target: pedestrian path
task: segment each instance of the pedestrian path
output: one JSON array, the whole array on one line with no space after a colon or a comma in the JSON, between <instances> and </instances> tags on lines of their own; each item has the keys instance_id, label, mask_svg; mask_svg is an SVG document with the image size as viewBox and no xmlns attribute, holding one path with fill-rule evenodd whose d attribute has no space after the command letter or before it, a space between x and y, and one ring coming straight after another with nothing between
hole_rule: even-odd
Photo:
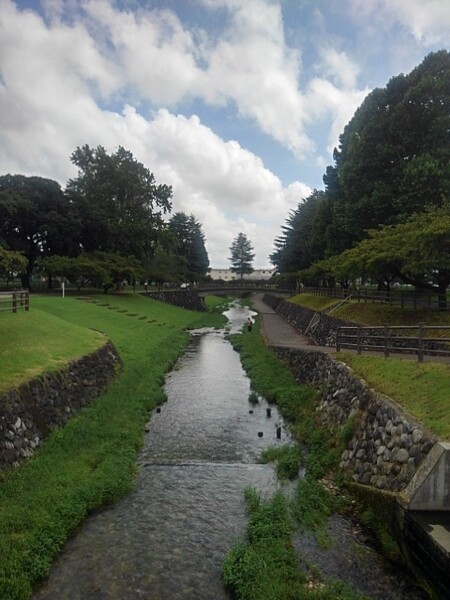
<instances>
[{"instance_id":1,"label":"pedestrian path","mask_svg":"<svg viewBox=\"0 0 450 600\"><path fill-rule=\"evenodd\" d=\"M261 319L261 329L264 340L268 346L294 348L310 351L316 351L329 354L336 353L335 347L318 346L299 332L277 313L262 301L263 294L255 294L251 299L252 305L255 311L257 311ZM426 355L423 362L428 362L450 364L450 356ZM398 353L390 351L390 357L394 358L417 361L417 354ZM364 356L384 357L383 351L364 351ZM356 353L356 350L346 348L345 353Z\"/></svg>"},{"instance_id":2,"label":"pedestrian path","mask_svg":"<svg viewBox=\"0 0 450 600\"><path fill-rule=\"evenodd\" d=\"M311 344L310 340L299 332L272 309L262 301L263 294L255 294L251 299L254 310L257 311L261 319L261 329L264 340L268 346L294 348L312 351L331 352L331 348L324 347Z\"/></svg>"}]
</instances>

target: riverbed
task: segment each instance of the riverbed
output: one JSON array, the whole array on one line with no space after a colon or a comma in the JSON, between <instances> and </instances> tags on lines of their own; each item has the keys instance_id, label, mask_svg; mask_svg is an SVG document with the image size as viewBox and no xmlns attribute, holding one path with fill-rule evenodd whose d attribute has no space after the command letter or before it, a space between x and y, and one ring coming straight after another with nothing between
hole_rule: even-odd
<instances>
[{"instance_id":1,"label":"riverbed","mask_svg":"<svg viewBox=\"0 0 450 600\"><path fill-rule=\"evenodd\" d=\"M278 487L273 466L257 464L261 451L269 446L289 442L290 438L276 407L272 406L268 418L266 401L261 397L256 405L249 402L251 385L241 366L239 357L226 338L226 331L200 330L192 333L188 349L165 379L166 403L152 412L138 459L138 471L134 491L112 506L88 518L66 545L51 571L48 580L34 596L35 600L230 600L221 580L221 565L228 550L245 534L246 519L243 490L252 485L264 495L272 494ZM302 569L314 565L326 577L346 579L360 591L380 600L421 600L426 597L401 573L397 573L378 555L357 525L336 515L329 520L330 546L325 550L319 547L311 534L296 535L295 544ZM238 332L252 312L236 303L225 313L229 320L227 331ZM281 440L276 434L281 427Z\"/></svg>"}]
</instances>

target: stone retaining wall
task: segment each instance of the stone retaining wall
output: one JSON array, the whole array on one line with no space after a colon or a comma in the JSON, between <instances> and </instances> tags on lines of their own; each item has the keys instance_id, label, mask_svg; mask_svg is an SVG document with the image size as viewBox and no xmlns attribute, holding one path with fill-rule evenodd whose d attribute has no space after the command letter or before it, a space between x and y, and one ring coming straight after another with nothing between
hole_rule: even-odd
<instances>
[{"instance_id":1,"label":"stone retaining wall","mask_svg":"<svg viewBox=\"0 0 450 600\"><path fill-rule=\"evenodd\" d=\"M202 298L200 298L197 292L192 290L168 290L166 291L162 290L157 292L144 292L143 295L164 302L189 310L204 311L205 307Z\"/></svg>"},{"instance_id":2,"label":"stone retaining wall","mask_svg":"<svg viewBox=\"0 0 450 600\"><path fill-rule=\"evenodd\" d=\"M346 326L357 327L357 323L343 320L293 303L265 293L263 301L301 333L305 335L315 344L321 346L336 347L337 327ZM418 346L417 338L405 340L396 338L395 332L391 331L389 339L389 349L398 353L410 351ZM380 330L368 328L363 330L361 337L361 345L365 348L383 345L383 341L374 338L380 336ZM424 339L424 349L432 351L437 354L441 351L448 351L447 345L441 342ZM403 336L405 332L399 332L397 336ZM372 340L369 336L375 336Z\"/></svg>"},{"instance_id":3,"label":"stone retaining wall","mask_svg":"<svg viewBox=\"0 0 450 600\"><path fill-rule=\"evenodd\" d=\"M20 462L32 456L39 445L49 432L63 425L82 408L88 406L107 386L122 363L112 343L108 342L101 348L92 354L73 361L62 371L45 374L17 388L0 395L0 470L17 466Z\"/></svg>"},{"instance_id":4,"label":"stone retaining wall","mask_svg":"<svg viewBox=\"0 0 450 600\"><path fill-rule=\"evenodd\" d=\"M316 345L334 347L336 344L336 331L339 326L354 326L354 323L332 317L323 313L318 313L313 310L276 297L269 294L265 294L262 301L269 306L300 332L307 335ZM312 321L317 314L317 322Z\"/></svg>"},{"instance_id":5,"label":"stone retaining wall","mask_svg":"<svg viewBox=\"0 0 450 600\"><path fill-rule=\"evenodd\" d=\"M402 411L400 407L389 398L379 395L362 380L358 378L348 366L320 352L283 348L273 348L279 356L285 361L299 383L314 385L319 391L320 399L316 410L322 425L334 432L341 430L346 425L351 428L351 439L342 455L340 466L349 478L356 483L373 486L379 489L394 492L402 492L410 482L420 464L427 455L437 440L424 426L416 422Z\"/></svg>"}]
</instances>

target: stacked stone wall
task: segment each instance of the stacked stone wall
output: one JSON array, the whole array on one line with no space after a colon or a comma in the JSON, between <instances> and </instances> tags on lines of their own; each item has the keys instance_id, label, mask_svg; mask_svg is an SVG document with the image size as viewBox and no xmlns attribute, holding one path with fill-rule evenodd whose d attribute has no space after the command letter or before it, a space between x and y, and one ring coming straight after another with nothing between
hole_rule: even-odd
<instances>
[{"instance_id":1,"label":"stacked stone wall","mask_svg":"<svg viewBox=\"0 0 450 600\"><path fill-rule=\"evenodd\" d=\"M202 299L199 296L197 292L192 290L163 290L155 292L146 292L142 294L156 300L168 303L188 310L203 311L206 309Z\"/></svg>"},{"instance_id":2,"label":"stacked stone wall","mask_svg":"<svg viewBox=\"0 0 450 600\"><path fill-rule=\"evenodd\" d=\"M45 374L18 387L0 395L0 469L15 467L23 460L31 457L50 431L62 426L81 409L89 405L95 397L105 390L108 384L116 374L121 364L120 359L113 345L109 342L92 354L71 362L64 370Z\"/></svg>"},{"instance_id":3,"label":"stacked stone wall","mask_svg":"<svg viewBox=\"0 0 450 600\"><path fill-rule=\"evenodd\" d=\"M313 385L318 389L319 399L316 410L318 418L322 425L334 433L341 431L344 426L351 426L352 437L342 455L340 466L348 478L356 483L373 486L381 490L400 492L406 488L420 464L434 445L436 439L425 427L403 412L399 406L389 398L379 395L362 380L358 378L348 366L321 352L282 348L274 348L277 353L286 363L299 383Z\"/></svg>"},{"instance_id":4,"label":"stacked stone wall","mask_svg":"<svg viewBox=\"0 0 450 600\"><path fill-rule=\"evenodd\" d=\"M357 323L344 320L310 309L276 297L269 294L264 294L263 301L274 310L302 334L307 336L314 344L320 346L335 347L338 328L342 326L358 327ZM409 353L418 347L417 338L403 339L404 332L395 333L390 331L389 348L397 353L405 352ZM380 331L376 329L365 328L361 335L361 345L366 348L378 346L384 343L379 341ZM447 344L437 341L424 339L424 350L432 351L434 355L448 351Z\"/></svg>"}]
</instances>

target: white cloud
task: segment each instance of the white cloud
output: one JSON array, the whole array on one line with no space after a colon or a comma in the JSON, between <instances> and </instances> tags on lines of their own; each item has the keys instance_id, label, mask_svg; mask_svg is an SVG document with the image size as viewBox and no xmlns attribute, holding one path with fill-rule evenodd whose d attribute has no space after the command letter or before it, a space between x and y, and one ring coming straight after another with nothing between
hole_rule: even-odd
<instances>
[{"instance_id":1,"label":"white cloud","mask_svg":"<svg viewBox=\"0 0 450 600\"><path fill-rule=\"evenodd\" d=\"M233 141L225 142L204 125L194 116L187 118L181 115L175 115L166 110L159 110L152 122L143 121L136 129L148 143L148 150L141 145L142 156L135 154L146 164L152 164L161 179L173 186L174 194L174 209L193 213L204 226L211 263L220 266L228 265L228 249L235 236L241 231L248 234L254 245L259 266L269 265L268 256L272 249L272 241L277 236L290 208L294 208L301 199L310 193L310 188L298 182L285 190L278 178L264 166L259 158ZM143 119L134 114L133 118Z\"/></svg>"},{"instance_id":2,"label":"white cloud","mask_svg":"<svg viewBox=\"0 0 450 600\"><path fill-rule=\"evenodd\" d=\"M285 188L279 178L265 167L260 157L237 141L225 141L182 105L185 100L199 102L206 115L208 106L227 108L290 150L300 160L317 152L316 163L325 165L344 127L370 89L359 84L366 66L343 45L342 38L326 35L328 0L309 23L322 43L313 46L314 71L306 73L302 58L303 47L293 48L286 42L280 2L263 0L195 0L216 24L214 34L199 25L189 27L171 10L149 10L149 3L125 2L121 10L113 0L42 0L46 10L45 18L30 10L19 10L13 0L0 0L0 125L2 133L0 164L1 172L36 174L58 180L62 185L76 173L68 158L78 144L103 145L110 152L122 144L154 173L158 181L174 185L174 210L192 211L204 226L212 265L227 266L228 248L239 230L247 234L255 245L258 266L266 266L273 241L292 208L312 190L298 181ZM430 0L347 0L363 30L372 23L401 22L419 40L443 39L443 32L449 29L449 15L440 8L445 2ZM319 129L326 142L316 149L308 132ZM402 58L396 45L389 47L390 54ZM297 39L309 39L303 28ZM343 7L335 1L335 12Z\"/></svg>"},{"instance_id":3,"label":"white cloud","mask_svg":"<svg viewBox=\"0 0 450 600\"><path fill-rule=\"evenodd\" d=\"M450 25L450 9L448 0L350 0L354 18L363 19L369 22L374 18L378 21L382 20L386 27L391 27L398 23L405 27L414 37L417 41L426 45L434 45L439 44L448 45Z\"/></svg>"}]
</instances>

